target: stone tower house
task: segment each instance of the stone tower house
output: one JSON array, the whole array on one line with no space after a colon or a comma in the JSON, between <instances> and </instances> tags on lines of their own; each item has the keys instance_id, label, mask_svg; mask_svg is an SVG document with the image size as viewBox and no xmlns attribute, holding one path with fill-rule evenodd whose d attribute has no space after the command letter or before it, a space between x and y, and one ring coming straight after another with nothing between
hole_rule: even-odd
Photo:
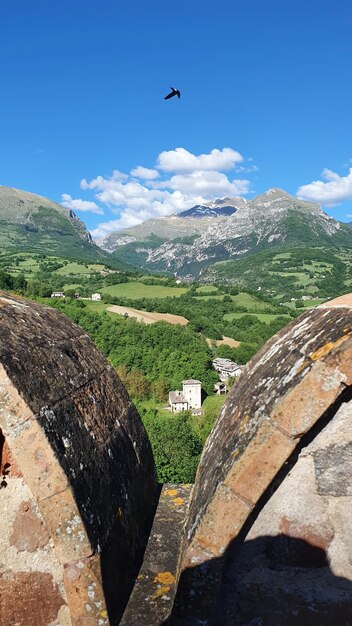
<instances>
[{"instance_id":1,"label":"stone tower house","mask_svg":"<svg viewBox=\"0 0 352 626\"><path fill-rule=\"evenodd\" d=\"M201 381L193 379L183 380L183 395L188 403L190 409L201 408Z\"/></svg>"}]
</instances>

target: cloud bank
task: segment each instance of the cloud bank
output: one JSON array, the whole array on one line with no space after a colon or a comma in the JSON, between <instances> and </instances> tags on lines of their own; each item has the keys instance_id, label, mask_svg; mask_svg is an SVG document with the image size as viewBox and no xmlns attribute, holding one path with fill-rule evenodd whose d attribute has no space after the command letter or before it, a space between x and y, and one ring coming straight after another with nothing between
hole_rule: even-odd
<instances>
[{"instance_id":1,"label":"cloud bank","mask_svg":"<svg viewBox=\"0 0 352 626\"><path fill-rule=\"evenodd\" d=\"M244 173L245 169L243 165L244 159L240 153L232 148L214 149L207 154L196 155L180 147L173 150L160 152L154 168L149 168L139 165L126 174L115 169L110 176L99 176L89 181L82 179L80 186L82 190L94 193L94 201L74 199L68 194L63 194L63 205L78 210L104 213L108 217L118 216L99 224L91 233L94 238L101 237L111 232L133 226L148 219L170 215L219 197L245 195L250 191L250 181L244 178L232 178L227 172ZM248 171L254 171L256 166L250 165Z\"/></svg>"},{"instance_id":2,"label":"cloud bank","mask_svg":"<svg viewBox=\"0 0 352 626\"><path fill-rule=\"evenodd\" d=\"M309 184L299 187L297 194L298 198L305 200L317 202L324 206L331 207L347 200L352 199L352 168L349 169L349 173L345 176L341 176L327 168L323 170L322 175L323 180L318 180L314 181Z\"/></svg>"}]
</instances>

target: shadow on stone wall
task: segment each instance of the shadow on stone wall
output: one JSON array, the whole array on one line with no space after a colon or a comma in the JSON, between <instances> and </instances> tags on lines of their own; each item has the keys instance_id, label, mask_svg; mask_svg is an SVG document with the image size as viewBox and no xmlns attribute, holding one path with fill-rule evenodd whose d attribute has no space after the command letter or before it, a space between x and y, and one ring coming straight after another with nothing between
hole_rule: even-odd
<instances>
[{"instance_id":1,"label":"shadow on stone wall","mask_svg":"<svg viewBox=\"0 0 352 626\"><path fill-rule=\"evenodd\" d=\"M116 520L115 526L111 530L110 536L100 555L100 563L103 589L108 613L110 626L117 626L120 622L121 618L138 575L143 559L144 553L150 533L162 485L158 484L157 494L151 494L151 499L149 513L146 517L144 527L140 529L140 546L134 546L133 551L123 536L121 539L120 521ZM120 564L124 562L130 564L129 569L123 572ZM126 590L122 596L119 588Z\"/></svg>"},{"instance_id":2,"label":"shadow on stone wall","mask_svg":"<svg viewBox=\"0 0 352 626\"><path fill-rule=\"evenodd\" d=\"M168 626L308 626L352 626L352 581L334 574L329 567L326 551L301 539L280 535L278 536L264 536L245 542L240 546L235 542L231 545L222 558L212 559L199 566L186 570L181 577L178 596L171 616L163 625ZM215 604L208 595L205 580L211 584L221 576L221 570L223 574Z\"/></svg>"},{"instance_id":3,"label":"shadow on stone wall","mask_svg":"<svg viewBox=\"0 0 352 626\"><path fill-rule=\"evenodd\" d=\"M207 560L197 566L185 569L181 575L171 616L164 622L165 626L301 626L352 626L352 583L349 579L334 575L330 568L325 550L302 539L281 534L274 536L262 536L246 541L246 537L260 513L295 465L300 454L332 420L342 405L352 400L352 389L348 386L300 441L295 449L256 504L237 536L227 547L222 557Z\"/></svg>"}]
</instances>

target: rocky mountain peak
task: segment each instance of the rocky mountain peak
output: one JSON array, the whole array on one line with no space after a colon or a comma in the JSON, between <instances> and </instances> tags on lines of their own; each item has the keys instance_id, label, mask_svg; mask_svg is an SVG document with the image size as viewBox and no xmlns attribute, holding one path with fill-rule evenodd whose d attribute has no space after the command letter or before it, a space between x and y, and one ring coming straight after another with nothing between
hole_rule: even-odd
<instances>
[{"instance_id":1,"label":"rocky mountain peak","mask_svg":"<svg viewBox=\"0 0 352 626\"><path fill-rule=\"evenodd\" d=\"M216 199L200 205L196 205L175 215L179 217L186 218L192 217L197 218L211 217L209 218L229 216L236 212L240 207L245 206L247 201L243 198L238 196L236 197L227 197Z\"/></svg>"}]
</instances>

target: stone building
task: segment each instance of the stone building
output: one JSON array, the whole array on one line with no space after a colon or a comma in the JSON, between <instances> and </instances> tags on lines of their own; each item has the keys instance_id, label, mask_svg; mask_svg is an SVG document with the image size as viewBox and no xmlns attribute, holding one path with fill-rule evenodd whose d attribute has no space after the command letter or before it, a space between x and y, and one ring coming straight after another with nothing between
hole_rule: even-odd
<instances>
[{"instance_id":1,"label":"stone building","mask_svg":"<svg viewBox=\"0 0 352 626\"><path fill-rule=\"evenodd\" d=\"M227 387L225 383L223 382L217 382L219 383L215 383L213 389L215 394L218 395L225 395L227 392Z\"/></svg>"},{"instance_id":2,"label":"stone building","mask_svg":"<svg viewBox=\"0 0 352 626\"><path fill-rule=\"evenodd\" d=\"M182 381L183 385L183 391L169 391L169 405L172 412L184 411L185 410L190 410L195 413L201 410L202 403L201 396L201 389L202 385L201 381L192 379Z\"/></svg>"},{"instance_id":3,"label":"stone building","mask_svg":"<svg viewBox=\"0 0 352 626\"><path fill-rule=\"evenodd\" d=\"M188 403L185 397L181 391L170 391L169 394L169 405L171 409L172 412L178 412L188 410Z\"/></svg>"},{"instance_id":4,"label":"stone building","mask_svg":"<svg viewBox=\"0 0 352 626\"><path fill-rule=\"evenodd\" d=\"M140 565L146 539L158 496L155 466L149 442L137 412L113 369L84 331L55 309L0 292L0 626L104 626L118 623L125 607Z\"/></svg>"}]
</instances>

